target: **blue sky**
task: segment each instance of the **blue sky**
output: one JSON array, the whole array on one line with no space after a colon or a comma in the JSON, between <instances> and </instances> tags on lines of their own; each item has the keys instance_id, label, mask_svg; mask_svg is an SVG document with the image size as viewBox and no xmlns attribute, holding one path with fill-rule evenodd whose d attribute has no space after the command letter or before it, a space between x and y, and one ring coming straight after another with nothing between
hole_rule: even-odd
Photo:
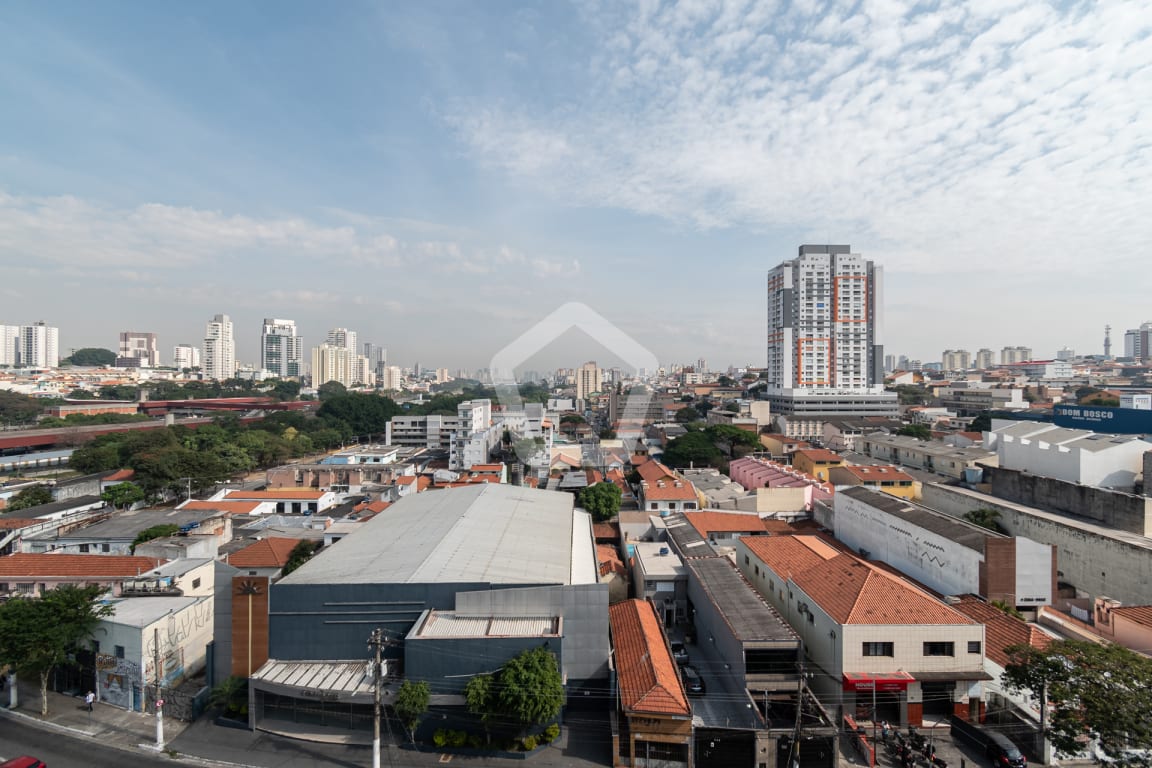
<instances>
[{"instance_id":1,"label":"blue sky","mask_svg":"<svg viewBox=\"0 0 1152 768\"><path fill-rule=\"evenodd\" d=\"M764 273L804 242L845 242L886 266L886 349L934 361L943 349L1032 345L1040 358L1063 346L1098 353L1106 322L1119 334L1151 318L1152 206L1152 16L1140 2L1049 3L979 0L963 2L734 2L638 3L388 2L8 3L0 39L0 323L48 322L60 327L62 347L113 346L119 330L155 330L166 359L173 343L197 342L213 313L233 316L241 360L255 361L261 317L293 317L310 345L338 325L389 348L393 362L474 368L564 301L584 301L668 363L706 357L714 366L764 363ZM539 368L597 357L595 345L567 337Z\"/></svg>"}]
</instances>

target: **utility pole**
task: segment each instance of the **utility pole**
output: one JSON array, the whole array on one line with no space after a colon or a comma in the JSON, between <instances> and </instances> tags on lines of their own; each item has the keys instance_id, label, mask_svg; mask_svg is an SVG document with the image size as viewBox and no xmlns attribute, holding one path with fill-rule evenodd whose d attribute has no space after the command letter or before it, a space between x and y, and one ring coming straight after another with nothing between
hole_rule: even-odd
<instances>
[{"instance_id":1,"label":"utility pole","mask_svg":"<svg viewBox=\"0 0 1152 768\"><path fill-rule=\"evenodd\" d=\"M159 639L159 628L154 628L154 635L155 692L155 699L154 703L156 718L156 748L159 752L164 749L164 732L162 710L164 702L161 698L161 688L162 678L161 657Z\"/></svg>"},{"instance_id":2,"label":"utility pole","mask_svg":"<svg viewBox=\"0 0 1152 768\"><path fill-rule=\"evenodd\" d=\"M383 631L380 627L371 631L369 642L369 647L374 653L374 659L372 663L374 719L373 746L373 768L380 768L382 693L382 649L384 644Z\"/></svg>"}]
</instances>

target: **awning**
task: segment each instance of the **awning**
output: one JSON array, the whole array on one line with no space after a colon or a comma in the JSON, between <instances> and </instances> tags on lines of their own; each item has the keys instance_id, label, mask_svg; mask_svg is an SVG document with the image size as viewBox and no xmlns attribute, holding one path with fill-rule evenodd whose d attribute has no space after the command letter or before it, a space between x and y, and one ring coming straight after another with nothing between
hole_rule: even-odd
<instances>
[{"instance_id":1,"label":"awning","mask_svg":"<svg viewBox=\"0 0 1152 768\"><path fill-rule=\"evenodd\" d=\"M885 673L843 673L843 691L885 692L905 691L909 683L914 682L915 678L907 672L898 671Z\"/></svg>"},{"instance_id":2,"label":"awning","mask_svg":"<svg viewBox=\"0 0 1152 768\"><path fill-rule=\"evenodd\" d=\"M969 671L937 671L917 672L913 675L916 680L924 682L975 681L989 681L995 679L992 675L982 670L971 670Z\"/></svg>"}]
</instances>

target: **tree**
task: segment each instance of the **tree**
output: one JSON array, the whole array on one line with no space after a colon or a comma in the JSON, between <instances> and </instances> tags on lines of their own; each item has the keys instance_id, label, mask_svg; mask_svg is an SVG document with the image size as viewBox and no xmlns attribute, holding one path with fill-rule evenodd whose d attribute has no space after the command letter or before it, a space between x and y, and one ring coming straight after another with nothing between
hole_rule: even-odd
<instances>
[{"instance_id":1,"label":"tree","mask_svg":"<svg viewBox=\"0 0 1152 768\"><path fill-rule=\"evenodd\" d=\"M321 384L317 387L317 395L321 401L325 401L332 397L342 396L347 394L347 388L339 382L335 381L329 381Z\"/></svg>"},{"instance_id":2,"label":"tree","mask_svg":"<svg viewBox=\"0 0 1152 768\"><path fill-rule=\"evenodd\" d=\"M596 521L605 521L618 514L621 504L622 490L612 482L601 482L581 489L577 496L578 504L590 513Z\"/></svg>"},{"instance_id":3,"label":"tree","mask_svg":"<svg viewBox=\"0 0 1152 768\"><path fill-rule=\"evenodd\" d=\"M490 741L489 724L496 714L495 707L495 677L490 674L480 674L469 679L464 691L466 706L469 712L478 716L484 727L486 741Z\"/></svg>"},{"instance_id":4,"label":"tree","mask_svg":"<svg viewBox=\"0 0 1152 768\"><path fill-rule=\"evenodd\" d=\"M316 541L302 540L290 552L287 560L281 571L281 576L285 576L298 568L309 560L321 547L324 542Z\"/></svg>"},{"instance_id":5,"label":"tree","mask_svg":"<svg viewBox=\"0 0 1152 768\"><path fill-rule=\"evenodd\" d=\"M299 395L301 387L300 383L296 381L280 380L276 380L272 387L271 394L275 397L283 401L291 401L296 399Z\"/></svg>"},{"instance_id":6,"label":"tree","mask_svg":"<svg viewBox=\"0 0 1152 768\"><path fill-rule=\"evenodd\" d=\"M499 673L496 695L502 713L524 725L532 725L550 722L558 716L564 701L564 691L562 679L554 656L545 647L537 647L522 652L507 662Z\"/></svg>"},{"instance_id":7,"label":"tree","mask_svg":"<svg viewBox=\"0 0 1152 768\"><path fill-rule=\"evenodd\" d=\"M248 682L246 678L233 675L225 679L211 690L209 700L211 706L223 709L226 717L237 719L246 717L248 710Z\"/></svg>"},{"instance_id":8,"label":"tree","mask_svg":"<svg viewBox=\"0 0 1152 768\"><path fill-rule=\"evenodd\" d=\"M909 424L901 427L895 434L908 436L923 440L931 440L931 430L927 425L921 424Z\"/></svg>"},{"instance_id":9,"label":"tree","mask_svg":"<svg viewBox=\"0 0 1152 768\"><path fill-rule=\"evenodd\" d=\"M42 412L43 404L36 399L22 394L5 390L0 390L0 423L17 425L33 423Z\"/></svg>"},{"instance_id":10,"label":"tree","mask_svg":"<svg viewBox=\"0 0 1152 768\"><path fill-rule=\"evenodd\" d=\"M333 428L342 423L351 430L350 435L367 435L375 433L384 433L390 420L401 412L399 407L391 398L369 393L350 393L341 395L332 395L325 399L316 416Z\"/></svg>"},{"instance_id":11,"label":"tree","mask_svg":"<svg viewBox=\"0 0 1152 768\"><path fill-rule=\"evenodd\" d=\"M980 527L999 533L1006 533L1005 529L998 522L1001 516L1000 512L994 509L988 508L979 508L968 512L963 515L963 519Z\"/></svg>"},{"instance_id":12,"label":"tree","mask_svg":"<svg viewBox=\"0 0 1152 768\"><path fill-rule=\"evenodd\" d=\"M968 428L968 431L975 432L991 431L991 415L987 412L983 412L974 418Z\"/></svg>"},{"instance_id":13,"label":"tree","mask_svg":"<svg viewBox=\"0 0 1152 768\"><path fill-rule=\"evenodd\" d=\"M38 483L22 490L11 499L6 507L6 511L16 511L53 502L52 490L47 485Z\"/></svg>"},{"instance_id":14,"label":"tree","mask_svg":"<svg viewBox=\"0 0 1152 768\"><path fill-rule=\"evenodd\" d=\"M52 669L69 662L77 643L91 634L101 618L113 613L113 606L98 603L105 588L97 585L83 586L64 585L42 593L40 597L17 597L0 604L0 666L8 664L21 673L39 674L40 680L42 717L48 714L47 686Z\"/></svg>"},{"instance_id":15,"label":"tree","mask_svg":"<svg viewBox=\"0 0 1152 768\"><path fill-rule=\"evenodd\" d=\"M419 724L420 719L427 713L430 701L430 693L428 685L425 681L419 681L405 680L397 692L393 708L408 732L411 741L415 744L415 732Z\"/></svg>"},{"instance_id":16,"label":"tree","mask_svg":"<svg viewBox=\"0 0 1152 768\"><path fill-rule=\"evenodd\" d=\"M577 414L565 414L561 416L560 423L565 424L571 423L574 424L582 424L587 423L585 418Z\"/></svg>"},{"instance_id":17,"label":"tree","mask_svg":"<svg viewBox=\"0 0 1152 768\"><path fill-rule=\"evenodd\" d=\"M175 524L160 524L162 525L153 526L139 532L131 544L130 550L133 554L138 545L157 538L161 538L176 535L180 530L179 526Z\"/></svg>"},{"instance_id":18,"label":"tree","mask_svg":"<svg viewBox=\"0 0 1152 768\"><path fill-rule=\"evenodd\" d=\"M696 408L692 406L687 406L678 410L675 415L675 421L682 424L687 422L700 420L702 417L700 411Z\"/></svg>"},{"instance_id":19,"label":"tree","mask_svg":"<svg viewBox=\"0 0 1152 768\"><path fill-rule=\"evenodd\" d=\"M1013 692L1027 692L1044 707L1043 696L1051 706L1046 733L1057 753L1071 755L1082 750L1085 737L1095 742L1099 761L1122 765L1152 766L1152 684L1152 660L1117 644L1101 645L1091 642L1066 640L1054 642L1042 651L1026 644L1007 648L1010 660L1002 677L1006 687Z\"/></svg>"},{"instance_id":20,"label":"tree","mask_svg":"<svg viewBox=\"0 0 1152 768\"><path fill-rule=\"evenodd\" d=\"M116 359L116 354L110 350L102 348L82 348L76 350L67 358L60 363L86 367L96 367L112 365Z\"/></svg>"},{"instance_id":21,"label":"tree","mask_svg":"<svg viewBox=\"0 0 1152 768\"><path fill-rule=\"evenodd\" d=\"M110 487L101 494L101 499L118 509L122 508L127 509L136 503L144 500L146 495L141 487L132 482L122 482Z\"/></svg>"},{"instance_id":22,"label":"tree","mask_svg":"<svg viewBox=\"0 0 1152 768\"><path fill-rule=\"evenodd\" d=\"M738 453L746 453L747 451L739 452L739 448L756 449L760 447L759 439L756 433L727 424L718 424L705 427L704 434L726 453L729 458L737 458Z\"/></svg>"},{"instance_id":23,"label":"tree","mask_svg":"<svg viewBox=\"0 0 1152 768\"><path fill-rule=\"evenodd\" d=\"M724 455L717 447L713 439L702 431L693 431L681 436L670 441L662 457L663 464L673 467L702 466L718 466L724 462Z\"/></svg>"}]
</instances>

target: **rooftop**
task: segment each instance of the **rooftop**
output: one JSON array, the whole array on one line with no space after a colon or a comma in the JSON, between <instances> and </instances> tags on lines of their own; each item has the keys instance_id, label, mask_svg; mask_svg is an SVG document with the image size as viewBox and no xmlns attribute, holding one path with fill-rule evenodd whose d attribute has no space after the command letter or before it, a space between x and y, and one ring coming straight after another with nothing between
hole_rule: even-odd
<instances>
[{"instance_id":1,"label":"rooftop","mask_svg":"<svg viewBox=\"0 0 1152 768\"><path fill-rule=\"evenodd\" d=\"M262 539L228 555L226 561L231 565L238 568L281 568L287 563L290 553L304 539L273 537Z\"/></svg>"},{"instance_id":2,"label":"rooftop","mask_svg":"<svg viewBox=\"0 0 1152 768\"><path fill-rule=\"evenodd\" d=\"M316 556L281 581L281 585L323 583L450 583L557 584L594 583L598 577L589 514L574 509L571 494L497 484L482 484L404 497Z\"/></svg>"},{"instance_id":3,"label":"rooftop","mask_svg":"<svg viewBox=\"0 0 1152 768\"><path fill-rule=\"evenodd\" d=\"M554 616L533 617L527 616L502 617L490 616L459 616L455 612L431 610L422 622L418 623L409 634L409 638L449 638L554 637L560 635L561 618Z\"/></svg>"},{"instance_id":4,"label":"rooftop","mask_svg":"<svg viewBox=\"0 0 1152 768\"><path fill-rule=\"evenodd\" d=\"M150 596L148 597L125 598L112 602L114 613L103 620L115 624L144 628L171 614L179 613L197 602L210 599L206 597L164 597Z\"/></svg>"},{"instance_id":5,"label":"rooftop","mask_svg":"<svg viewBox=\"0 0 1152 768\"><path fill-rule=\"evenodd\" d=\"M860 487L854 487L842 491L841 495L859 501L900 519L943 537L973 551L984 554L986 539L990 537L1000 539L1010 537L976 525L918 504L871 489Z\"/></svg>"},{"instance_id":6,"label":"rooftop","mask_svg":"<svg viewBox=\"0 0 1152 768\"><path fill-rule=\"evenodd\" d=\"M82 541L125 539L131 540L140 532L154 526L169 524L180 526L190 523L200 523L218 517L220 513L210 510L147 509L119 514L111 518L89 526L54 535L58 541Z\"/></svg>"},{"instance_id":7,"label":"rooftop","mask_svg":"<svg viewBox=\"0 0 1152 768\"><path fill-rule=\"evenodd\" d=\"M691 559L686 565L695 576L732 629L736 638L743 642L785 641L799 643L799 638L792 629L774 609L761 597L732 564L729 558Z\"/></svg>"},{"instance_id":8,"label":"rooftop","mask_svg":"<svg viewBox=\"0 0 1152 768\"><path fill-rule=\"evenodd\" d=\"M711 532L722 533L762 533L766 531L764 523L757 514L750 513L746 514L730 512L704 511L684 512L684 517L702 536L707 537Z\"/></svg>"},{"instance_id":9,"label":"rooftop","mask_svg":"<svg viewBox=\"0 0 1152 768\"><path fill-rule=\"evenodd\" d=\"M645 601L632 599L609 606L609 617L621 705L627 711L684 717L690 717L692 712L680 681L679 671L667 645L661 625L651 604Z\"/></svg>"},{"instance_id":10,"label":"rooftop","mask_svg":"<svg viewBox=\"0 0 1152 768\"><path fill-rule=\"evenodd\" d=\"M325 496L327 492L308 489L283 488L272 490L257 491L241 490L231 490L226 493L224 500L229 501L254 500L260 501L285 499L305 501L319 501Z\"/></svg>"},{"instance_id":11,"label":"rooftop","mask_svg":"<svg viewBox=\"0 0 1152 768\"><path fill-rule=\"evenodd\" d=\"M635 556L640 563L646 575L652 577L683 577L686 573L683 562L664 542L633 542Z\"/></svg>"},{"instance_id":12,"label":"rooftop","mask_svg":"<svg viewBox=\"0 0 1152 768\"><path fill-rule=\"evenodd\" d=\"M0 577L12 578L21 577L68 577L80 578L133 577L156 568L164 561L150 557L90 554L34 553L17 553L0 558Z\"/></svg>"},{"instance_id":13,"label":"rooftop","mask_svg":"<svg viewBox=\"0 0 1152 768\"><path fill-rule=\"evenodd\" d=\"M71 510L98 505L104 505L102 499L96 495L86 495L64 500L55 501L19 510L5 511L3 516L8 519L31 519L47 517Z\"/></svg>"},{"instance_id":14,"label":"rooftop","mask_svg":"<svg viewBox=\"0 0 1152 768\"><path fill-rule=\"evenodd\" d=\"M997 608L973 596L966 596L953 606L956 610L977 622L985 625L985 657L1004 668L1010 662L1006 649L1014 645L1029 645L1042 651L1053 641L1053 637L1035 625L1009 615Z\"/></svg>"}]
</instances>

